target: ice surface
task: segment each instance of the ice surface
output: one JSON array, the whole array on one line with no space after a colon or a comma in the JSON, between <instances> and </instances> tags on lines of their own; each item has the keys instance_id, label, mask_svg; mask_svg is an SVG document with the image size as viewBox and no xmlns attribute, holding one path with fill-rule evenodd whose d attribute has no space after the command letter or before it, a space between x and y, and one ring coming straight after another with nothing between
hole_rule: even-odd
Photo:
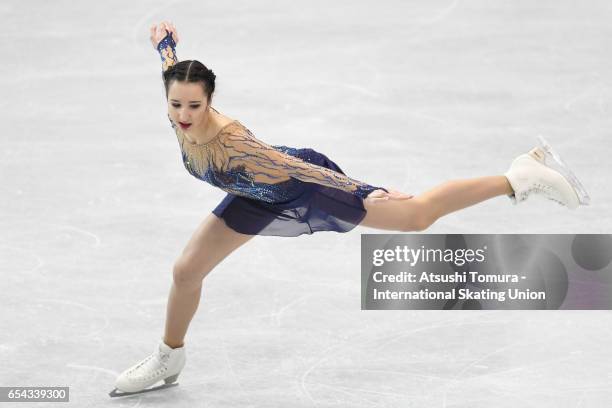
<instances>
[{"instance_id":1,"label":"ice surface","mask_svg":"<svg viewBox=\"0 0 612 408\"><path fill-rule=\"evenodd\" d=\"M610 165L612 4L605 1L522 1L506 2L437 0L424 2L316 1L301 2L113 1L100 2L40 1L2 3L2 141L0 168L0 290L2 317L0 325L0 386L54 385L71 387L71 406L276 407L605 407L611 403L612 313L589 311L438 311L360 311L360 234L389 232L359 227L349 234L323 233L295 238L255 237L220 264L205 280L203 298L186 339L188 360L177 387L121 400L109 398L116 374L146 356L162 334L172 267L195 228L225 194L189 176L183 167L176 139L167 121L161 78L161 63L147 36L150 24L166 19L175 23L181 36L177 51L180 59L199 59L216 71L217 87L213 107L243 123L266 143L312 148L327 154L352 178L417 194L449 179L504 173L515 156L531 150L541 133L557 149L591 194L591 206L571 212L551 202L535 200L515 207L503 196L440 219L427 233L610 233L612 225Z\"/></svg>"}]
</instances>

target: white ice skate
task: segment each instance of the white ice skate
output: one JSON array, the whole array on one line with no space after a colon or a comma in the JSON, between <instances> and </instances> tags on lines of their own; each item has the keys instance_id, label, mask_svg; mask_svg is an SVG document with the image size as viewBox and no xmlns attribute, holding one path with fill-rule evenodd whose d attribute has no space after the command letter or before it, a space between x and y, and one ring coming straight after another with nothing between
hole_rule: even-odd
<instances>
[{"instance_id":1,"label":"white ice skate","mask_svg":"<svg viewBox=\"0 0 612 408\"><path fill-rule=\"evenodd\" d=\"M513 162L509 170L505 174L515 194L509 196L514 204L525 200L534 193L572 209L577 208L580 204L589 205L590 198L583 186L569 168L561 159L559 155L546 141L542 136L538 136L541 145L518 157Z\"/></svg>"},{"instance_id":2,"label":"white ice skate","mask_svg":"<svg viewBox=\"0 0 612 408\"><path fill-rule=\"evenodd\" d=\"M178 385L176 381L186 362L185 347L177 348L174 349L165 344L162 340L156 348L154 352L145 359L121 373L117 379L115 385L115 389L108 394L112 397L116 397L143 393L166 388ZM162 380L165 384L152 388L146 388Z\"/></svg>"}]
</instances>

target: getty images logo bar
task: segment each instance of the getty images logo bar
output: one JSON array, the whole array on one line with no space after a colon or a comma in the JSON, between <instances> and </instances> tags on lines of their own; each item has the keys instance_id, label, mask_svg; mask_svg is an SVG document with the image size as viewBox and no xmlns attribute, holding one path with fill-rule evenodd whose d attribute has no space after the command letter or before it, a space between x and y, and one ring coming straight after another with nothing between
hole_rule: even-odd
<instances>
[{"instance_id":1,"label":"getty images logo bar","mask_svg":"<svg viewBox=\"0 0 612 408\"><path fill-rule=\"evenodd\" d=\"M363 234L361 247L362 291L362 309L428 309L432 310L463 309L612 309L612 294L609 289L612 284L612 236L608 234L582 235L562 234Z\"/></svg>"}]
</instances>

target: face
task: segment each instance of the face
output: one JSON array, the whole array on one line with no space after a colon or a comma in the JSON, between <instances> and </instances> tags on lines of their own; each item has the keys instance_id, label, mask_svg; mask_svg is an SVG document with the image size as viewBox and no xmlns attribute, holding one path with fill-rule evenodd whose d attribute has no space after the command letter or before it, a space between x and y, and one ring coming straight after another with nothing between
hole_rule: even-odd
<instances>
[{"instance_id":1,"label":"face","mask_svg":"<svg viewBox=\"0 0 612 408\"><path fill-rule=\"evenodd\" d=\"M197 83L189 83L176 81L172 81L168 90L168 112L172 121L186 133L193 129L201 128L207 119L207 97L201 84Z\"/></svg>"}]
</instances>

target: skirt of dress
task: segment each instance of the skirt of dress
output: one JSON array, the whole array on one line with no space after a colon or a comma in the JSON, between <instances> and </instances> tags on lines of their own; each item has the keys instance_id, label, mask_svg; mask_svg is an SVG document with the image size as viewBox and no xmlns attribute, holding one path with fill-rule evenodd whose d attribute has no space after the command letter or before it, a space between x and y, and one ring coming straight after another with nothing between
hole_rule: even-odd
<instances>
[{"instance_id":1,"label":"skirt of dress","mask_svg":"<svg viewBox=\"0 0 612 408\"><path fill-rule=\"evenodd\" d=\"M269 203L240 196L229 193L212 212L218 217L223 219L230 228L242 234L272 236L292 237L322 231L332 231L340 233L348 232L354 228L362 221L366 214L362 198L345 191L316 184L295 180L303 185L303 191L293 200L281 203ZM322 166L340 173L345 174L339 166L323 154L309 148L303 148L297 149L284 146L273 146L281 149L287 153L300 158L310 163Z\"/></svg>"}]
</instances>

